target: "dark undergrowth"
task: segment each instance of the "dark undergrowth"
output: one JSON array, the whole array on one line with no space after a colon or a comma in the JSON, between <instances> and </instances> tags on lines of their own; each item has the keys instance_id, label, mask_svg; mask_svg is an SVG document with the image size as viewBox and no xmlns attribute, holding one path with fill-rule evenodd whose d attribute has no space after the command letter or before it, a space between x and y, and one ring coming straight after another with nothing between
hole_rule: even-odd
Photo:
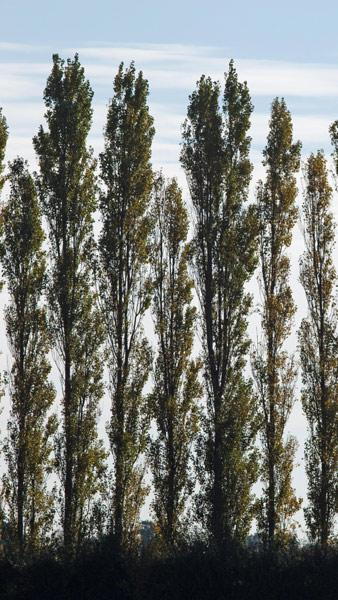
<instances>
[{"instance_id":1,"label":"dark undergrowth","mask_svg":"<svg viewBox=\"0 0 338 600\"><path fill-rule=\"evenodd\" d=\"M200 545L195 546L170 557L157 557L145 552L141 557L130 556L118 557L107 545L85 550L76 560L66 561L51 555L42 557L24 566L18 566L3 558L0 564L0 600L7 600L228 600L256 600L338 600L338 550L333 548L325 554L314 548L302 548L271 554L249 549L240 549L215 553Z\"/></svg>"}]
</instances>

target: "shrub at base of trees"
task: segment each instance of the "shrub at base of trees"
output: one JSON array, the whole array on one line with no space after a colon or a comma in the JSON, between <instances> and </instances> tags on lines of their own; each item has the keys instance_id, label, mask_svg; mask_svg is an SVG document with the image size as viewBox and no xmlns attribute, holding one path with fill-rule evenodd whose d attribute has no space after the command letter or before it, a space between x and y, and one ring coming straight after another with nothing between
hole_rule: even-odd
<instances>
[{"instance_id":1,"label":"shrub at base of trees","mask_svg":"<svg viewBox=\"0 0 338 600\"><path fill-rule=\"evenodd\" d=\"M52 555L42 556L31 564L19 567L4 561L0 562L0 596L2 600L179 600L219 600L223 599L242 600L258 598L262 600L335 600L338 583L337 565L338 551L333 547L325 554L317 548L304 547L300 548L296 546L286 552L269 553L252 548L237 548L215 551L198 543L187 549L167 557L155 557L148 551L137 557L133 555L119 555L109 543L105 542L97 546L84 549L74 561L63 561Z\"/></svg>"}]
</instances>

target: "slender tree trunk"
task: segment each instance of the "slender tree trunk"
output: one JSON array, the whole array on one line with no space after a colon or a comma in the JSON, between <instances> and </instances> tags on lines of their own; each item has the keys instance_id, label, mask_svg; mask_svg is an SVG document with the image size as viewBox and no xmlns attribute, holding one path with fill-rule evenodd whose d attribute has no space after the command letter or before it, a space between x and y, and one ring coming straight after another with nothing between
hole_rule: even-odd
<instances>
[{"instance_id":1,"label":"slender tree trunk","mask_svg":"<svg viewBox=\"0 0 338 600\"><path fill-rule=\"evenodd\" d=\"M20 430L19 447L17 469L17 476L18 480L17 485L17 528L19 551L20 558L24 557L23 556L24 550L24 497L25 491L24 487L25 473L25 464L24 437L24 433Z\"/></svg>"},{"instance_id":2,"label":"slender tree trunk","mask_svg":"<svg viewBox=\"0 0 338 600\"><path fill-rule=\"evenodd\" d=\"M269 468L268 475L269 473L268 496L268 528L269 546L273 545L275 534L276 527L275 518L276 511L275 510L275 468L273 456L273 451L270 451L269 462Z\"/></svg>"},{"instance_id":3,"label":"slender tree trunk","mask_svg":"<svg viewBox=\"0 0 338 600\"><path fill-rule=\"evenodd\" d=\"M275 388L274 384L275 372L275 366L272 357L272 341L269 345L270 360L267 361L271 366L269 370L270 387L269 392L270 397L269 418L270 419L267 425L267 442L268 464L268 513L267 517L268 523L268 538L270 547L273 545L275 537L276 527L276 483L275 479L276 475L276 459L275 452L276 442L275 419L275 408L274 404L275 400Z\"/></svg>"},{"instance_id":4,"label":"slender tree trunk","mask_svg":"<svg viewBox=\"0 0 338 600\"><path fill-rule=\"evenodd\" d=\"M225 532L224 511L224 506L222 488L224 478L223 469L223 461L224 457L221 456L222 440L222 433L220 429L219 416L219 410L217 406L215 406L214 453L214 462L213 469L214 473L212 517L213 523L213 532L216 543L219 547L225 540Z\"/></svg>"},{"instance_id":5,"label":"slender tree trunk","mask_svg":"<svg viewBox=\"0 0 338 600\"><path fill-rule=\"evenodd\" d=\"M174 527L174 515L175 481L175 466L173 441L172 422L169 427L168 446L169 444L169 474L168 497L168 513L167 517L168 521L168 541L172 547L175 536Z\"/></svg>"},{"instance_id":6,"label":"slender tree trunk","mask_svg":"<svg viewBox=\"0 0 338 600\"><path fill-rule=\"evenodd\" d=\"M72 417L71 410L71 367L69 354L66 349L65 362L65 384L64 396L65 416L65 471L64 494L64 544L66 553L70 553L74 542L73 536L75 533L73 530L73 450L73 444L72 425L71 421Z\"/></svg>"},{"instance_id":7,"label":"slender tree trunk","mask_svg":"<svg viewBox=\"0 0 338 600\"><path fill-rule=\"evenodd\" d=\"M123 439L123 435L121 429L117 435L118 440L121 440L116 449L115 462L115 490L114 503L115 501L114 510L114 537L117 548L119 551L123 546L123 517L124 495L124 479L122 439Z\"/></svg>"}]
</instances>

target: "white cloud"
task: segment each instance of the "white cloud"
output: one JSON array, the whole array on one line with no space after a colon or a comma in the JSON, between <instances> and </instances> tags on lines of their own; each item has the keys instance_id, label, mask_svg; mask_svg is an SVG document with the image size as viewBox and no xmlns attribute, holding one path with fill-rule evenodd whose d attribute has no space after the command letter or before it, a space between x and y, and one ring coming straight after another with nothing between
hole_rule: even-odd
<instances>
[{"instance_id":1,"label":"white cloud","mask_svg":"<svg viewBox=\"0 0 338 600\"><path fill-rule=\"evenodd\" d=\"M157 163L179 163L179 151L180 151L178 143L168 143L160 142L155 140L153 143L153 156Z\"/></svg>"},{"instance_id":2,"label":"white cloud","mask_svg":"<svg viewBox=\"0 0 338 600\"><path fill-rule=\"evenodd\" d=\"M9 74L14 74L18 76L36 75L40 76L44 76L50 72L51 63L47 62L36 62L30 61L22 62L18 61L8 62L0 62L0 75Z\"/></svg>"},{"instance_id":3,"label":"white cloud","mask_svg":"<svg viewBox=\"0 0 338 600\"><path fill-rule=\"evenodd\" d=\"M100 64L90 66L88 71L95 77L106 76L102 62L118 63L122 61L127 63L134 59L138 68L146 66L145 73L149 79L153 88L159 88L174 87L178 89L186 89L191 87L202 73L210 74L213 79L222 79L230 58L225 51L219 48L177 45L151 44L147 45L96 47L83 47L79 49L80 56L91 60L95 59L101 61ZM248 59L237 59L236 63L241 79L247 79L252 95L263 95L308 96L317 97L338 95L338 68L325 64L298 63L279 61ZM66 53L73 54L76 49L65 49Z\"/></svg>"},{"instance_id":4,"label":"white cloud","mask_svg":"<svg viewBox=\"0 0 338 600\"><path fill-rule=\"evenodd\" d=\"M305 145L313 144L315 151L317 147L329 144L329 125L336 119L334 115L311 115L292 114L294 138L295 140L299 139ZM270 115L266 114L254 113L252 117L252 122L251 135L255 144L263 145L265 144L268 131Z\"/></svg>"},{"instance_id":5,"label":"white cloud","mask_svg":"<svg viewBox=\"0 0 338 600\"><path fill-rule=\"evenodd\" d=\"M162 62L175 61L194 62L198 59L205 59L212 53L220 50L211 47L176 44L134 44L136 45L113 46L109 45L105 46L100 45L76 48L65 48L64 53L71 55L78 51L79 56L107 61L118 61L131 62L131 61L147 63L152 62Z\"/></svg>"},{"instance_id":6,"label":"white cloud","mask_svg":"<svg viewBox=\"0 0 338 600\"><path fill-rule=\"evenodd\" d=\"M3 100L16 100L19 98L30 98L37 97L41 96L41 85L33 81L27 76L23 77L19 77L15 75L8 75L5 77L3 77L0 69L1 92L0 96L2 105L4 104Z\"/></svg>"},{"instance_id":7,"label":"white cloud","mask_svg":"<svg viewBox=\"0 0 338 600\"><path fill-rule=\"evenodd\" d=\"M17 133L25 134L29 136L35 134L38 127L42 122L45 108L41 99L41 102L28 102L26 101L22 102L8 101L3 104L3 113L5 114L10 133L14 128Z\"/></svg>"},{"instance_id":8,"label":"white cloud","mask_svg":"<svg viewBox=\"0 0 338 600\"><path fill-rule=\"evenodd\" d=\"M311 97L338 96L338 69L329 65L322 64L302 64L278 61L256 60L238 60L238 69L241 79L246 79L252 95L306 96Z\"/></svg>"},{"instance_id":9,"label":"white cloud","mask_svg":"<svg viewBox=\"0 0 338 600\"><path fill-rule=\"evenodd\" d=\"M15 52L30 52L39 50L45 48L44 46L40 46L29 44L18 43L6 42L0 42L0 51Z\"/></svg>"},{"instance_id":10,"label":"white cloud","mask_svg":"<svg viewBox=\"0 0 338 600\"><path fill-rule=\"evenodd\" d=\"M0 62L0 101L2 106L4 100L10 100L16 102L19 100L24 101L29 98L42 98L47 75L50 70L50 66L48 63L16 62Z\"/></svg>"},{"instance_id":11,"label":"white cloud","mask_svg":"<svg viewBox=\"0 0 338 600\"><path fill-rule=\"evenodd\" d=\"M6 160L12 160L18 156L20 156L27 160L29 164L31 169L36 169L36 159L31 137L24 137L15 135L9 137L6 150Z\"/></svg>"},{"instance_id":12,"label":"white cloud","mask_svg":"<svg viewBox=\"0 0 338 600\"><path fill-rule=\"evenodd\" d=\"M72 56L77 50L86 68L87 75L99 82L111 83L115 73L117 64L121 61L128 63L132 60L136 61L137 68L144 68L152 89L185 89L190 90L202 73L210 74L214 79L222 79L228 65L229 57L224 49L217 48L168 44L128 45L72 48L64 48L61 54ZM272 96L276 95L322 97L329 96L334 97L338 96L338 68L331 65L248 59L237 59L236 63L240 77L247 80L252 94L259 96L263 95ZM0 66L0 78L6 74L27 79L32 74L39 76L44 75L50 71L50 63L23 62L2 62ZM3 42L0 45L0 55L5 52L7 60L9 52L38 52L50 55L50 48L24 44L14 44Z\"/></svg>"}]
</instances>

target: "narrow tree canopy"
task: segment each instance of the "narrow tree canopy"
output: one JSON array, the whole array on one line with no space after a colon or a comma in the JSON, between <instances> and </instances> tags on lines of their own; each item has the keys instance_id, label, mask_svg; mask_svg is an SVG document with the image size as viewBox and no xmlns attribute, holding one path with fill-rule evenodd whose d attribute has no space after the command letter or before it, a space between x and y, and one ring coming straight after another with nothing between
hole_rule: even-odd
<instances>
[{"instance_id":1,"label":"narrow tree canopy","mask_svg":"<svg viewBox=\"0 0 338 600\"><path fill-rule=\"evenodd\" d=\"M192 291L193 283L188 274L188 263L191 250L190 245L186 242L188 231L188 218L181 192L175 179L166 182L161 173L155 179L153 206L154 226L151 253L151 260L154 283L153 311L158 350L154 373L154 387L150 398L151 404L151 414L157 426L157 434L150 446L150 457L154 482L155 497L153 503L153 509L159 529L165 545L171 549L177 545L182 537L182 519L187 501L192 492L194 480L192 473L192 444L198 431L199 423L199 408L197 402L202 392L198 377L202 362L192 359L192 354L197 313L196 308L192 306Z\"/></svg>"},{"instance_id":2,"label":"narrow tree canopy","mask_svg":"<svg viewBox=\"0 0 338 600\"><path fill-rule=\"evenodd\" d=\"M28 553L39 550L47 541L53 525L53 501L51 491L47 489L47 476L52 466L52 438L56 430L56 417L49 414L56 393L48 378L51 368L47 357L51 342L47 327L46 312L41 302L45 284L46 260L42 245L45 238L41 223L41 215L33 180L24 161L18 157L9 166L8 180L10 184L9 198L2 210L3 226L0 246L2 270L7 285L10 301L5 310L5 317L8 341L12 357L12 365L10 373L10 395L11 411L4 451L8 471L3 478L2 496L5 502L5 509L10 527L13 533L12 550L22 558Z\"/></svg>"},{"instance_id":3,"label":"narrow tree canopy","mask_svg":"<svg viewBox=\"0 0 338 600\"><path fill-rule=\"evenodd\" d=\"M149 270L149 259L151 224L149 205L153 179L151 164L151 146L154 133L153 121L148 108L148 83L141 72L137 73L133 62L127 69L121 63L114 82L114 95L109 105L104 135L105 147L100 157L100 174L104 187L100 195L100 210L102 227L99 243L99 263L98 272L101 308L106 330L108 365L110 381L111 419L109 430L110 445L114 464L111 529L118 548L132 547L137 539L139 523L139 512L147 490L143 483L144 466L140 461L147 447L149 420L149 412L144 390L151 369L152 355L150 345L143 331L143 318L151 302L151 278Z\"/></svg>"},{"instance_id":4,"label":"narrow tree canopy","mask_svg":"<svg viewBox=\"0 0 338 600\"><path fill-rule=\"evenodd\" d=\"M257 228L254 210L243 205L247 197L252 167L249 158L250 138L248 134L252 105L246 83L239 82L232 60L225 81L222 109L219 84L204 76L198 81L196 90L190 96L187 117L183 127L183 142L181 161L187 176L194 212L195 229L193 243L194 251L193 268L202 316L202 331L207 399L207 407L198 448L201 491L197 511L215 542L219 545L234 537L241 539L249 529L253 514L251 487L257 476L254 442L256 430L254 401L250 382L243 376L249 344L246 330L251 298L245 291L245 285L254 271L256 263Z\"/></svg>"},{"instance_id":5,"label":"narrow tree canopy","mask_svg":"<svg viewBox=\"0 0 338 600\"><path fill-rule=\"evenodd\" d=\"M98 404L103 394L101 345L103 341L102 319L96 306L96 299L93 291L91 265L94 250L93 229L93 218L96 207L95 169L96 163L86 142L91 123L92 111L91 103L93 94L77 55L65 63L58 55L54 55L52 71L47 81L44 97L46 108L47 131L41 126L34 142L39 161L38 187L44 214L49 230L50 267L48 277L49 325L54 345L58 352L58 364L61 375L62 391L63 424L62 431L57 441L57 464L63 487L63 492L60 499L61 505L65 548L67 552L76 551L94 526L91 520L96 498L100 491L100 480L105 468L104 463L105 451L97 436Z\"/></svg>"},{"instance_id":6,"label":"narrow tree canopy","mask_svg":"<svg viewBox=\"0 0 338 600\"><path fill-rule=\"evenodd\" d=\"M299 333L300 350L303 386L302 393L302 404L308 423L309 436L305 446L306 467L308 479L308 507L304 510L310 537L325 548L333 535L337 496L338 450L337 394L338 384L337 358L338 344L337 330L338 318L335 289L337 284L337 276L333 261L333 253L335 237L335 225L331 209L332 199L332 189L329 184L326 161L322 152L310 155L304 170L306 185L304 194L303 215L304 238L306 249L300 261L300 279L306 295L308 307L308 316L303 319Z\"/></svg>"},{"instance_id":7,"label":"narrow tree canopy","mask_svg":"<svg viewBox=\"0 0 338 600\"><path fill-rule=\"evenodd\" d=\"M259 410L262 421L262 465L263 495L258 504L258 526L263 539L271 548L277 540L283 541L289 538L292 515L300 508L300 502L296 499L292 485L292 472L296 441L293 437L284 438L285 429L295 398L296 367L294 358L286 352L284 344L290 334L296 307L293 300L289 279L290 264L286 252L292 241L292 233L298 214L295 202L297 192L295 176L300 166L300 142L293 143L293 129L291 115L284 100L276 98L272 104L271 116L267 144L263 152L263 164L266 168L266 182L259 182L257 190L257 209L259 224L260 279L263 300L262 307L262 340L253 355L253 368L257 389Z\"/></svg>"}]
</instances>

